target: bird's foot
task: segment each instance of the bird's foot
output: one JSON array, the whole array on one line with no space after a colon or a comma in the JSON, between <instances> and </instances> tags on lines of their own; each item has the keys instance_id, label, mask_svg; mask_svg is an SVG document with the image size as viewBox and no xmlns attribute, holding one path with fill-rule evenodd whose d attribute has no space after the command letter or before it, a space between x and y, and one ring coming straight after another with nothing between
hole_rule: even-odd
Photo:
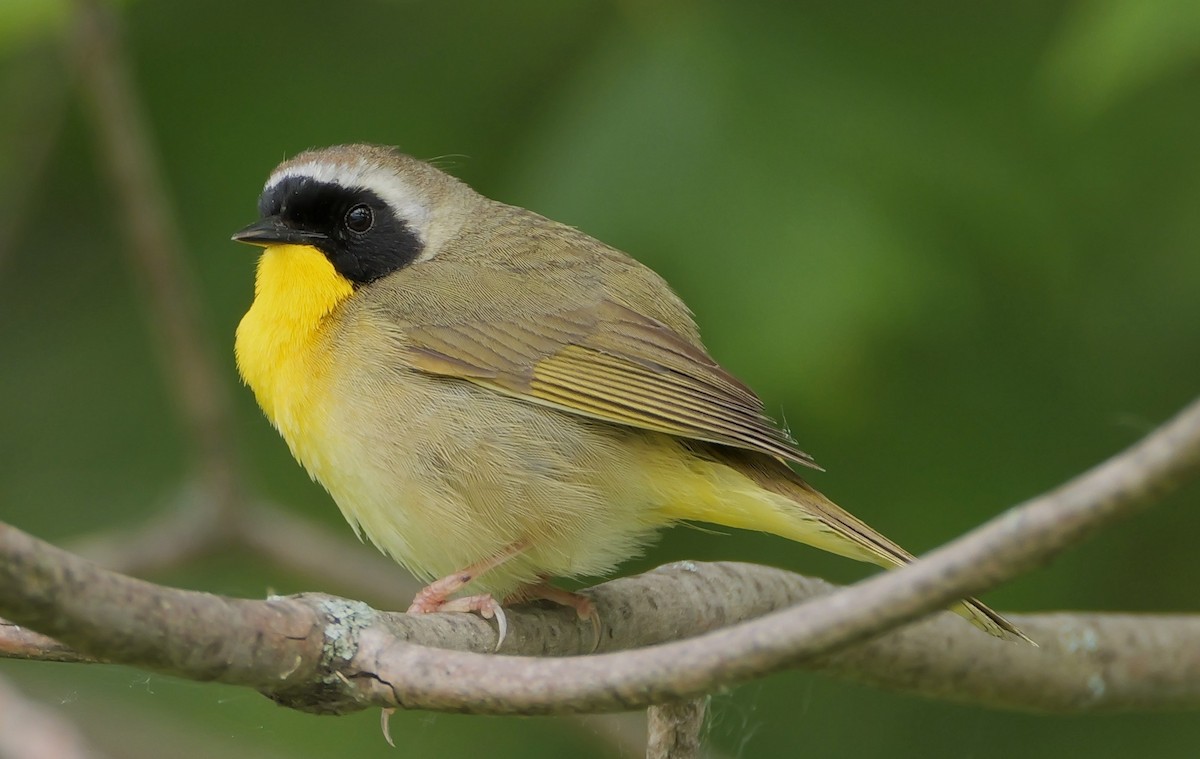
<instances>
[{"instance_id":1,"label":"bird's foot","mask_svg":"<svg viewBox=\"0 0 1200 759\"><path fill-rule=\"evenodd\" d=\"M481 575L526 550L529 544L523 540L509 546L500 554L435 581L418 592L407 611L411 614L421 614L437 612L477 612L485 619L497 619L498 639L494 650L498 651L506 637L508 628L506 616L501 607L489 593L450 599L451 595L460 590Z\"/></svg>"},{"instance_id":2,"label":"bird's foot","mask_svg":"<svg viewBox=\"0 0 1200 759\"><path fill-rule=\"evenodd\" d=\"M439 612L457 612L464 613L477 612L485 619L496 619L498 638L494 650L498 651L506 637L508 628L506 615L500 604L495 601L491 594L482 594L442 600L435 603L428 599L420 598L427 588L419 593L407 612L417 614Z\"/></svg>"}]
</instances>

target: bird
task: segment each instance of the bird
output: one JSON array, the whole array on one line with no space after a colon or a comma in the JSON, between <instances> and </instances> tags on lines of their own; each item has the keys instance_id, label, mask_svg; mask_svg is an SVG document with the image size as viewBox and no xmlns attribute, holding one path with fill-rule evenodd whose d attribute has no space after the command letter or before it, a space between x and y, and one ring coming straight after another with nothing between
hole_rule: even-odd
<instances>
[{"instance_id":1,"label":"bird","mask_svg":"<svg viewBox=\"0 0 1200 759\"><path fill-rule=\"evenodd\" d=\"M551 584L553 579L604 575L644 549L665 526L692 521L770 533L850 558L893 569L913 561L914 556L825 497L792 467L820 468L769 416L755 393L708 354L691 311L658 274L616 248L529 210L489 199L439 168L384 145L350 144L305 151L275 167L258 197L259 218L232 238L260 248L251 305L236 329L235 356L240 375L297 460L326 489L354 530L425 583L408 612L477 612L504 625L503 605L544 598L596 618L590 599ZM965 599L951 609L994 637L1032 642L1011 623L976 599Z\"/></svg>"}]
</instances>

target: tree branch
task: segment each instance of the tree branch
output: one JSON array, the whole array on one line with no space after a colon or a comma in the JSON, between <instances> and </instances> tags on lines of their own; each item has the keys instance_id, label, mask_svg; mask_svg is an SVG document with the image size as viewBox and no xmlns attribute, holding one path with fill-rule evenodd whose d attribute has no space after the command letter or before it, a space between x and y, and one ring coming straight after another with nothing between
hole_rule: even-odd
<instances>
[{"instance_id":1,"label":"tree branch","mask_svg":"<svg viewBox=\"0 0 1200 759\"><path fill-rule=\"evenodd\" d=\"M1057 613L1012 616L1043 644L1037 649L994 642L951 614L942 614L838 653L799 664L804 667L879 687L945 700L1006 709L1069 713L1200 708L1200 616ZM756 617L793 604L833 593L837 587L821 581L754 564L688 562L662 567L643 575L613 581L590 590L606 623L599 650L605 652L655 645L677 639L681 630L694 635ZM382 635L438 648L491 653L495 639L493 627L477 617L465 615L415 617L360 608ZM590 651L592 628L559 609L520 608L509 611L512 628L502 652L528 656L577 656ZM55 640L11 624L0 624L0 657L76 662L96 661ZM356 603L315 593L274 602L301 601L311 607L314 599L344 609ZM275 672L225 680L240 685L277 684ZM182 648L192 644L170 632L161 636ZM201 604L217 597L194 593ZM197 672L179 671L174 673L195 679ZM225 635L224 625L210 634Z\"/></svg>"},{"instance_id":2,"label":"tree branch","mask_svg":"<svg viewBox=\"0 0 1200 759\"><path fill-rule=\"evenodd\" d=\"M648 711L648 734L647 759L699 759L701 747L701 735L708 703L707 696L682 702L670 702L650 707Z\"/></svg>"},{"instance_id":3,"label":"tree branch","mask_svg":"<svg viewBox=\"0 0 1200 759\"><path fill-rule=\"evenodd\" d=\"M59 635L104 658L197 679L213 679L254 687L287 705L313 711L348 711L368 705L358 687L372 678L371 671L345 664L399 646L422 652L424 665L436 667L445 653L419 645L487 653L496 638L492 625L472 615L411 616L376 612L356 602L315 594L259 602L225 599L202 593L165 589L99 569L8 527L0 527L0 552L12 577L0 575L0 608L10 615L27 614L25 621L48 630L56 614L67 613ZM991 707L1072 713L1200 708L1200 616L1058 614L1013 616L1014 621L1043 644L1040 649L996 641L946 613L836 654L797 664L887 688ZM835 588L827 583L756 565L682 563L611 582L590 590L605 623L600 652L653 645L746 620L808 598L830 597ZM503 652L523 656L574 656L591 650L593 629L567 609L518 608L509 611L511 629ZM98 618L111 613L124 621L119 630L78 630L72 617L78 613ZM46 658L77 661L80 654L54 642ZM492 704L469 702L458 710L505 711ZM493 667L536 660L488 656ZM141 633L150 651L125 643L126 636ZM70 602L55 601L77 584L88 587L87 593L70 593ZM12 582L33 568L39 584ZM6 628L0 627L0 653L14 649L3 644ZM246 651L234 660L226 653L229 647ZM15 597L37 595L17 608ZM624 665L614 656L604 656L616 668ZM261 646L269 655L257 657L254 646ZM62 579L44 583L49 571Z\"/></svg>"},{"instance_id":4,"label":"tree branch","mask_svg":"<svg viewBox=\"0 0 1200 759\"><path fill-rule=\"evenodd\" d=\"M1198 400L1135 446L1057 490L1036 499L909 566L748 623L648 649L555 660L525 656L500 657L432 649L411 642L420 631L471 630L463 649L486 651L495 634L482 620L452 615L416 619L378 614L363 604L315 595L255 602L162 588L105 571L4 525L0 533L0 613L91 655L197 679L214 679L256 687L290 706L319 711L340 711L369 705L490 713L558 713L631 709L672 700L684 700L776 669L814 660L1005 580L1048 559L1100 527L1164 494L1200 467L1200 404ZM1070 683L1087 670L1084 685L1092 696L1082 704L991 688L975 698L1012 707L1099 710L1143 705L1157 698L1154 692L1115 698L1108 682L1158 683L1168 706L1196 707L1196 662L1179 662L1180 652L1196 652L1194 619L1155 618L1152 625L1116 624L1124 639L1088 641L1104 618L1097 615L1080 635L1062 635L1033 618L1018 621L1044 648L1014 646L989 639L964 626L933 646L941 657L963 646L980 646L970 660L1005 659L999 672L1027 671L1033 681L1046 680L1038 671L1070 672ZM708 609L710 599L743 598L754 583L649 588L649 609L635 607L628 596L605 597L603 588L638 582L633 578L597 588L597 605L606 624L601 652L639 644L628 635L642 617L671 630L696 630L728 621L688 616L688 609ZM566 612L514 612L507 649L544 655L567 642L578 651L590 640L589 627ZM1182 637L1165 641L1174 650L1162 669L1127 678L1134 666L1088 659L1098 650L1118 661L1125 650L1137 658L1161 652L1165 635ZM700 568L684 563L666 577L701 576ZM559 624L534 626L536 616L558 614ZM1185 671L1190 679L1181 681L1171 671Z\"/></svg>"}]
</instances>

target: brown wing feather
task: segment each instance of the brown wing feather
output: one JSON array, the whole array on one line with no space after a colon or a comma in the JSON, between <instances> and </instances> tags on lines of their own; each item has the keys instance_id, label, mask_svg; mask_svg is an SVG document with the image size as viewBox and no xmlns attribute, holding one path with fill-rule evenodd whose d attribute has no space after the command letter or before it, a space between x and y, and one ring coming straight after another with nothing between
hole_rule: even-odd
<instances>
[{"instance_id":1,"label":"brown wing feather","mask_svg":"<svg viewBox=\"0 0 1200 759\"><path fill-rule=\"evenodd\" d=\"M664 324L607 299L588 307L561 310L520 321L473 321L412 327L406 332L410 358L416 368L432 373L463 378L498 390L605 421L761 452L775 457L815 467L814 461L763 413L762 403L751 390L723 369L701 349L681 337Z\"/></svg>"}]
</instances>

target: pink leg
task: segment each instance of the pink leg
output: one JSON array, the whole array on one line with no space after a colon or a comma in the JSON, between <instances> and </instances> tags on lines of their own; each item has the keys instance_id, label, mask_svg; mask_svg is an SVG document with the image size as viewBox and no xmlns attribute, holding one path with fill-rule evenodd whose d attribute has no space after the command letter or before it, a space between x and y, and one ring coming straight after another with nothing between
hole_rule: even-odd
<instances>
[{"instance_id":1,"label":"pink leg","mask_svg":"<svg viewBox=\"0 0 1200 759\"><path fill-rule=\"evenodd\" d=\"M483 574L499 566L528 548L528 541L519 541L508 546L498 555L471 565L464 569L435 581L417 593L407 612L411 614L420 614L438 612L478 612L486 619L496 618L499 632L497 650L504 639L507 631L506 618L499 604L488 594L483 594L453 599L448 597Z\"/></svg>"}]
</instances>

